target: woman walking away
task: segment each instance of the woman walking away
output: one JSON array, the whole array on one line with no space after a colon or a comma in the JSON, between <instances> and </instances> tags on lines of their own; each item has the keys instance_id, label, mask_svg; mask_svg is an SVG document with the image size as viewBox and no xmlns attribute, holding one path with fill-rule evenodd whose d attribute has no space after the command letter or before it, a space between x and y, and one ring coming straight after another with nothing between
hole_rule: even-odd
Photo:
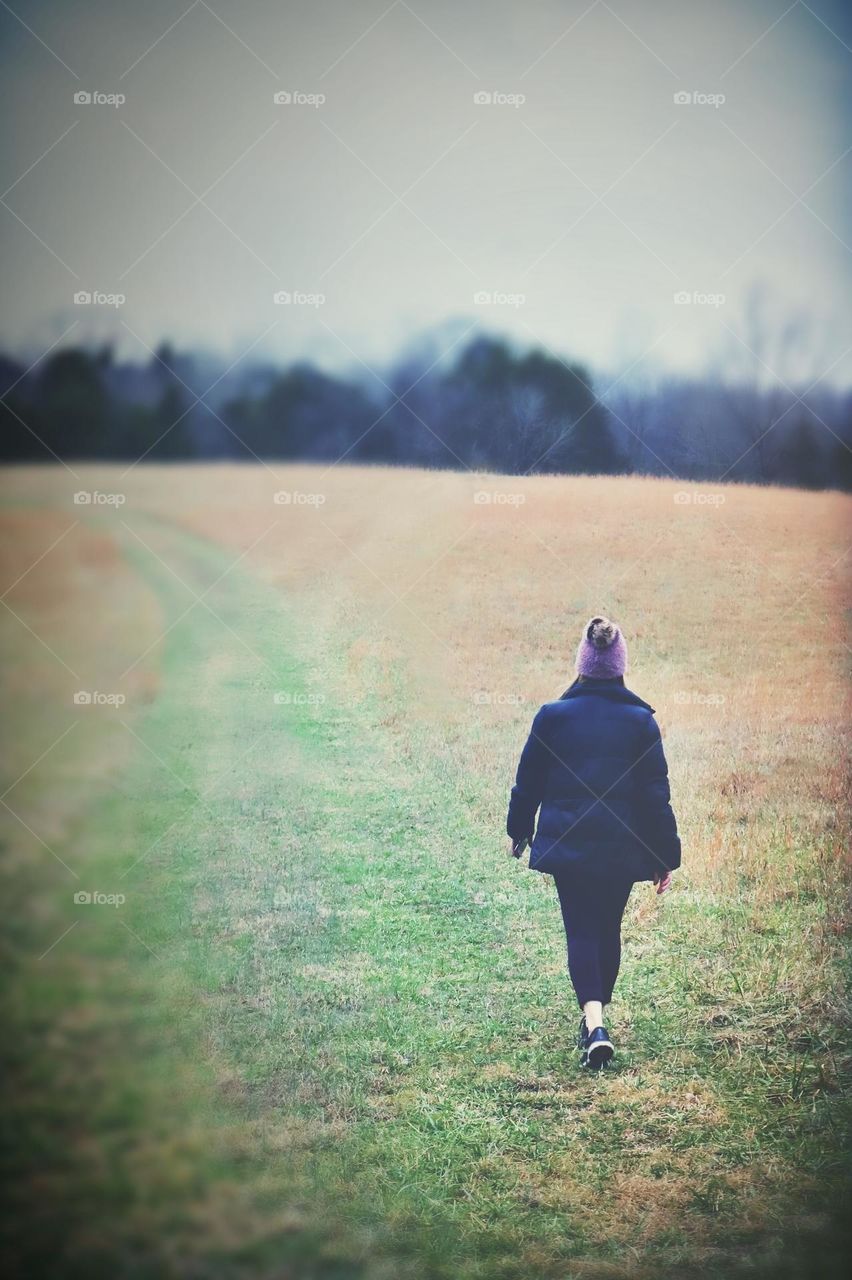
<instances>
[{"instance_id":1,"label":"woman walking away","mask_svg":"<svg viewBox=\"0 0 852 1280\"><path fill-rule=\"evenodd\" d=\"M624 685L628 651L620 628L604 617L592 617L584 628L576 656L576 679L559 699L540 707L521 755L507 817L510 852L517 857L530 845L529 868L554 876L566 935L568 970L582 1014L578 1039L582 1066L598 1070L611 1059L615 1050L603 1020L603 1006L610 1003L621 960L621 923L633 883L652 879L659 895L670 888L672 871L681 865L681 846L671 805L667 763L653 708Z\"/></svg>"}]
</instances>

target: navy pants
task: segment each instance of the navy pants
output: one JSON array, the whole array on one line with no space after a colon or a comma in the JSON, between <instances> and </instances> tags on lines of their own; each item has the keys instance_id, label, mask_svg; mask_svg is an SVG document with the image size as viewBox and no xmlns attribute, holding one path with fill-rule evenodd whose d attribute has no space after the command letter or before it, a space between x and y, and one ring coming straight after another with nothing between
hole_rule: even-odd
<instances>
[{"instance_id":1,"label":"navy pants","mask_svg":"<svg viewBox=\"0 0 852 1280\"><path fill-rule=\"evenodd\" d=\"M554 874L566 934L568 970L581 1009L588 1000L596 1000L604 1004L610 1003L620 966L621 952L621 925L624 912L634 882L618 876L604 876L579 868L571 868Z\"/></svg>"}]
</instances>

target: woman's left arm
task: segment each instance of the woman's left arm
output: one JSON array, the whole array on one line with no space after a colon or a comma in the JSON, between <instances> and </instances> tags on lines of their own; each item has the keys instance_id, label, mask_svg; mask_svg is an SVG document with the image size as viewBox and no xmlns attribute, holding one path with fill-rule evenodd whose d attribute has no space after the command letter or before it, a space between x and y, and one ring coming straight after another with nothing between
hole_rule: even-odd
<instances>
[{"instance_id":1,"label":"woman's left arm","mask_svg":"<svg viewBox=\"0 0 852 1280\"><path fill-rule=\"evenodd\" d=\"M651 848L664 869L673 870L681 867L681 845L675 816L671 804L671 797L667 763L659 727L653 715L647 715L642 750L635 766L640 785L646 823L644 833Z\"/></svg>"}]
</instances>

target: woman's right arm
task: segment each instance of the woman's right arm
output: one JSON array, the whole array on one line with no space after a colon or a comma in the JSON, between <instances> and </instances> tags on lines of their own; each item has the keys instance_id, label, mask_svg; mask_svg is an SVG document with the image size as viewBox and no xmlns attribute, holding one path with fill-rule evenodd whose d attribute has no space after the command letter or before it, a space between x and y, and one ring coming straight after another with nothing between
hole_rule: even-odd
<instances>
[{"instance_id":1,"label":"woman's right arm","mask_svg":"<svg viewBox=\"0 0 852 1280\"><path fill-rule=\"evenodd\" d=\"M522 751L517 771L515 784L512 788L506 824L507 834L515 844L526 839L531 845L533 838L535 816L543 798L550 752L543 738L544 707L535 716L527 741Z\"/></svg>"}]
</instances>

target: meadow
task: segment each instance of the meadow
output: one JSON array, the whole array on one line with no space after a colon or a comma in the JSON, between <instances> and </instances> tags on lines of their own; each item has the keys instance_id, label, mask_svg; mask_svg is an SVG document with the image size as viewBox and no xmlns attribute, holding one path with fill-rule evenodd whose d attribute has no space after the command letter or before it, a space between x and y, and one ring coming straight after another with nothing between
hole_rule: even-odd
<instances>
[{"instance_id":1,"label":"meadow","mask_svg":"<svg viewBox=\"0 0 852 1280\"><path fill-rule=\"evenodd\" d=\"M8 1274L61 1277L341 1280L666 1280L670 1277L833 1277L846 1272L852 1031L849 1001L850 496L633 477L522 477L322 465L88 466L7 468L2 482L3 830L6 1217L3 1248ZM570 684L579 627L596 611L620 621L631 652L626 683L657 709L684 851L669 894L636 884L625 915L623 970L607 1018L618 1052L608 1072L583 1076L574 1046L578 1018L553 883L505 855L504 819L513 773L535 709Z\"/></svg>"}]
</instances>

